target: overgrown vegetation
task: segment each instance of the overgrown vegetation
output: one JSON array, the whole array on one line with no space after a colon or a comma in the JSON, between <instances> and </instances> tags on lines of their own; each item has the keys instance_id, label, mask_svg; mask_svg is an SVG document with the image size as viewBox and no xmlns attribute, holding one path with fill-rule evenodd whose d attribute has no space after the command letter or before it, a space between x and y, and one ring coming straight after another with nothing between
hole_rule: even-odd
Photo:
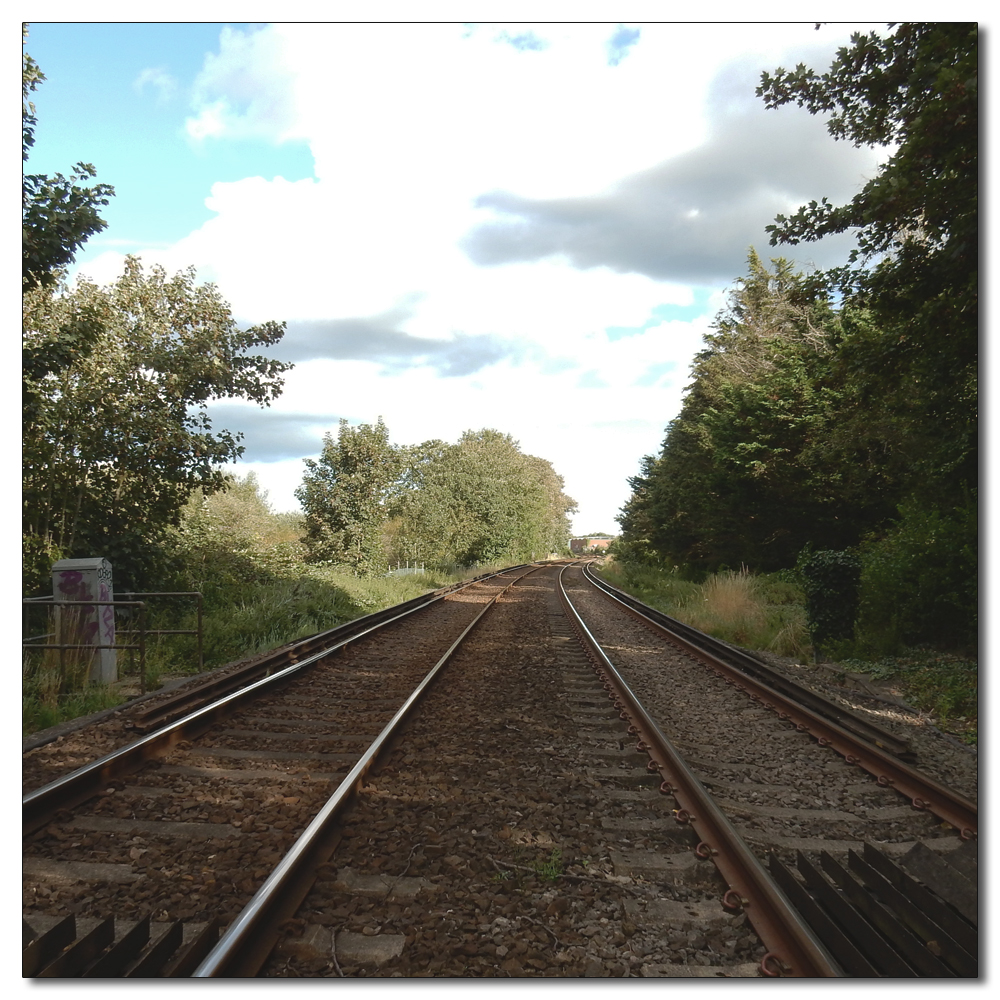
<instances>
[{"instance_id":1,"label":"overgrown vegetation","mask_svg":"<svg viewBox=\"0 0 1000 1000\"><path fill-rule=\"evenodd\" d=\"M539 875L543 881L557 882L565 872L565 868L563 863L561 850L557 848L553 848L548 858L544 861L534 862L531 866Z\"/></svg>"},{"instance_id":2,"label":"overgrown vegetation","mask_svg":"<svg viewBox=\"0 0 1000 1000\"><path fill-rule=\"evenodd\" d=\"M646 565L618 557L603 564L599 572L607 581L648 604L708 634L742 647L791 657L808 664L820 652L824 660L832 658L845 673L860 673L887 685L892 692L931 717L939 727L972 745L978 741L978 669L975 660L926 647L899 645L895 656L873 654L863 639L828 640L819 651L813 646L808 625L807 598L801 575L793 570L754 575L745 571L710 574L700 582L684 579L677 569Z\"/></svg>"},{"instance_id":3,"label":"overgrown vegetation","mask_svg":"<svg viewBox=\"0 0 1000 1000\"><path fill-rule=\"evenodd\" d=\"M803 659L811 656L811 645L807 626L802 588L786 572L756 576L744 571L725 571L707 576L701 583L683 579L678 572L615 559L604 564L600 573L609 583L632 594L644 602L708 634L737 645Z\"/></svg>"},{"instance_id":4,"label":"overgrown vegetation","mask_svg":"<svg viewBox=\"0 0 1000 1000\"><path fill-rule=\"evenodd\" d=\"M823 75L800 66L763 75L757 94L773 109L792 102L826 117L833 138L892 149L880 171L847 206L816 200L770 227L772 243L792 245L852 231L858 244L845 266L805 277L780 257L766 265L753 250L695 364L681 413L669 424L660 454L646 457L621 516L620 557L649 565L672 566L691 580L743 565L756 573L793 568L808 553L839 553L837 559L860 566L857 615L849 588L815 583L808 612L815 641L875 656L897 654L918 643L969 657L977 647L978 111L978 32L975 23L891 24L891 35L856 34Z\"/></svg>"},{"instance_id":5,"label":"overgrown vegetation","mask_svg":"<svg viewBox=\"0 0 1000 1000\"><path fill-rule=\"evenodd\" d=\"M808 629L817 648L828 648L831 643L847 641L853 637L858 609L858 589L860 574L860 560L849 552L825 551L814 552L807 548L800 556L797 567L798 575L804 586Z\"/></svg>"},{"instance_id":6,"label":"overgrown vegetation","mask_svg":"<svg viewBox=\"0 0 1000 1000\"><path fill-rule=\"evenodd\" d=\"M764 75L758 93L772 109L791 102L828 116L833 137L893 151L879 172L847 206L817 200L771 226L772 243L792 245L851 230L859 247L842 268L805 276L780 256L764 263L753 249L693 367L691 385L657 455L646 456L622 513L617 582L651 604L735 643L799 657L817 642L825 653L889 670L943 718L970 718L978 624L978 35L975 23L894 24L890 36L856 35L821 76L803 66ZM494 564L524 561L565 551L574 506L552 466L495 429L469 430L454 444L433 440L408 449L392 446L385 425L342 425L307 468L299 493L305 517L274 514L252 479L232 481L221 468L241 456L240 434L212 428L204 406L212 399L242 398L266 406L279 394L286 365L248 351L278 342L283 323L240 330L214 286L198 286L190 269L171 277L130 257L123 276L107 287L65 284L65 268L89 236L105 228L98 211L114 192L107 184L80 186L95 170L79 163L70 177L23 176L24 591L45 594L54 559L101 554L113 562L116 590L199 590L205 596L205 663L210 667L317 631ZM41 659L29 661L23 678L32 724L74 711L76 682ZM826 553L859 570L856 612L852 587L811 578L807 603L794 567L809 576L809 559ZM149 658L150 676L193 669L194 639L178 637L156 642ZM44 77L26 52L22 58L23 156L27 160L37 122L29 97ZM154 627L192 628L191 607L174 604L152 609ZM431 573L389 580L381 577L390 562L422 562Z\"/></svg>"},{"instance_id":7,"label":"overgrown vegetation","mask_svg":"<svg viewBox=\"0 0 1000 1000\"><path fill-rule=\"evenodd\" d=\"M241 659L496 568L491 565L438 569L405 576L358 576L355 565L307 562L303 516L273 512L254 475L227 480L225 490L208 494L197 489L181 511L178 526L167 532L162 551L168 574L155 589L162 591L198 591L204 595L203 648L205 670ZM25 659L23 679L23 732L28 733L119 704L138 692L138 664L119 652L119 683L107 687L85 683L90 658L71 650L64 655L65 670L60 673L55 652ZM193 674L198 671L197 640L192 634L151 639L146 660L147 686L152 690L165 677ZM150 629L195 629L197 607L191 598L148 600Z\"/></svg>"}]
</instances>

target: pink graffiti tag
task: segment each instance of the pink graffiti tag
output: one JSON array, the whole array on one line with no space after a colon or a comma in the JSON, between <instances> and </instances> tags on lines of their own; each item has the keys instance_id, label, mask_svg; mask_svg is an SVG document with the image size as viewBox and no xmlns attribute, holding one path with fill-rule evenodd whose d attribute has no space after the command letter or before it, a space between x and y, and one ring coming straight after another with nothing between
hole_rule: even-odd
<instances>
[{"instance_id":1,"label":"pink graffiti tag","mask_svg":"<svg viewBox=\"0 0 1000 1000\"><path fill-rule=\"evenodd\" d=\"M90 588L84 581L83 574L78 571L62 571L60 575L58 590L70 600L79 600L94 599ZM89 618L82 626L81 642L92 643L98 634L99 624L94 615L95 609L93 605L85 605L78 608L81 620Z\"/></svg>"},{"instance_id":2,"label":"pink graffiti tag","mask_svg":"<svg viewBox=\"0 0 1000 1000\"><path fill-rule=\"evenodd\" d=\"M104 636L106 642L114 643L114 630L115 626L114 609L113 605L104 605L101 610L101 619L104 626ZM111 600L110 591L106 583L102 582L100 586L100 595L99 599L103 601Z\"/></svg>"}]
</instances>

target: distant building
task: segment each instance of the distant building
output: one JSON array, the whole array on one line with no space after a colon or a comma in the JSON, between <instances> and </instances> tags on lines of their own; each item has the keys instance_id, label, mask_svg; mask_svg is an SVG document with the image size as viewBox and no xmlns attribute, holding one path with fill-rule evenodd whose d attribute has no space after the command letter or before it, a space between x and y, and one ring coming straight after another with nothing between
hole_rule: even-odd
<instances>
[{"instance_id":1,"label":"distant building","mask_svg":"<svg viewBox=\"0 0 1000 1000\"><path fill-rule=\"evenodd\" d=\"M582 554L588 552L592 552L606 549L615 538L612 536L585 536L570 539L570 549L572 554Z\"/></svg>"}]
</instances>

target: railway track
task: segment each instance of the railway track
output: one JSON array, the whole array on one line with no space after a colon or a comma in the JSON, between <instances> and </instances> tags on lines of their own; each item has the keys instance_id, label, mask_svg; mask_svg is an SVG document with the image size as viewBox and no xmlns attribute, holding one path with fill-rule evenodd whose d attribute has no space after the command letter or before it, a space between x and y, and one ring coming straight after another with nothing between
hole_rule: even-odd
<instances>
[{"instance_id":1,"label":"railway track","mask_svg":"<svg viewBox=\"0 0 1000 1000\"><path fill-rule=\"evenodd\" d=\"M576 570L567 591L589 622L598 645L612 652L619 669L655 719L673 754L682 754L690 774L679 781L663 749L653 751L666 784L678 786L681 811L696 816L710 811L692 799L691 785L706 789L742 841L767 864L786 897L803 913L846 975L975 975L977 950L976 869L977 808L972 800L886 752L883 745L896 740L860 719L843 719L843 707L810 697L805 707L778 690L785 678L766 677L764 664L754 665L752 675L731 666L736 654L720 660L716 642L700 650L696 633L631 601L625 602L589 573ZM912 888L909 870L937 879L947 905L916 890L907 897L898 887ZM936 920L921 921L917 908L934 904ZM642 633L634 628L635 611L641 611ZM720 834L714 833L704 849L714 850ZM760 920L762 936L776 940Z\"/></svg>"},{"instance_id":2,"label":"railway track","mask_svg":"<svg viewBox=\"0 0 1000 1000\"><path fill-rule=\"evenodd\" d=\"M560 601L556 567L523 567L499 579L481 581L363 637L356 634L332 659L299 649L298 663L256 681L256 701L208 710L178 738L149 734L145 750L108 783L107 762L91 765L90 785L77 794L62 786L63 811L44 818L35 795L25 854L26 975L375 976L862 975L831 950L829 928L788 901L801 888L824 917L814 884L830 868L821 851L857 869L851 850L896 879L902 850L931 841L933 858L957 854L941 829L886 830L867 797L850 839L819 837L827 847L788 844L787 832L757 831L759 815L745 808L724 822L748 848L750 872L735 876L716 829L705 834L706 805L692 806L649 732L639 728L617 689L609 702L607 663L600 678L591 661L605 655L580 645L572 610ZM604 597L592 592L578 569L570 569L566 590L577 607L599 599L604 611L582 611L606 649L621 646ZM635 654L623 669L655 709L653 727L673 728L654 691L664 686L664 651L657 649L660 676L644 679ZM822 754L826 769L834 753L793 727L794 737ZM722 766L694 779L719 794ZM864 844L893 844L888 869ZM781 824L795 804L757 808ZM762 795L756 772L734 798ZM731 741L715 753L716 764L735 752ZM86 803L70 815L64 807L75 796ZM437 684L421 683L431 669L441 674ZM789 852L801 848L808 875ZM899 796L871 782L875 795Z\"/></svg>"}]
</instances>

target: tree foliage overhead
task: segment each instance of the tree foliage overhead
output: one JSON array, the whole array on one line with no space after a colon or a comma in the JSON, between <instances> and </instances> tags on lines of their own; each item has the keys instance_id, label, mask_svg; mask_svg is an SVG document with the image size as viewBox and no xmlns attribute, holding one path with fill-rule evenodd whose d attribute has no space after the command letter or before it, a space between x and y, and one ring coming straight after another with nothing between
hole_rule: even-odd
<instances>
[{"instance_id":1,"label":"tree foliage overhead","mask_svg":"<svg viewBox=\"0 0 1000 1000\"><path fill-rule=\"evenodd\" d=\"M824 198L771 225L772 243L794 244L849 230L859 243L848 265L820 276L821 281L838 286L849 301L865 305L874 321L874 333L845 345L844 354L864 405L903 420L914 448L914 485L946 492L974 488L976 475L976 372L978 345L978 28L975 23L937 22L892 24L892 35L854 34L850 46L840 49L829 71L820 75L802 65L763 76L757 92L771 109L793 102L816 114L827 114L830 134L858 145L891 147L894 151L875 177L845 206L833 206Z\"/></svg>"},{"instance_id":2,"label":"tree foliage overhead","mask_svg":"<svg viewBox=\"0 0 1000 1000\"><path fill-rule=\"evenodd\" d=\"M37 586L44 580L51 558L101 554L114 564L116 577L136 581L152 558L153 549L194 489L217 490L226 482L219 466L241 456L240 435L213 429L204 404L214 400L236 397L267 406L280 393L287 364L247 352L280 341L285 325L271 322L241 331L214 285L197 285L193 268L169 278L159 266L145 273L138 259L129 257L123 275L107 288L82 280L73 289L36 287L24 295L23 335L26 353L43 353L72 323L91 323L92 348L55 371L42 370L25 375L31 403L24 421L24 532Z\"/></svg>"},{"instance_id":3,"label":"tree foliage overhead","mask_svg":"<svg viewBox=\"0 0 1000 1000\"><path fill-rule=\"evenodd\" d=\"M974 23L901 23L889 38L854 33L850 47L841 47L829 71L820 75L800 63L794 71L776 70L774 76L764 72L757 93L771 109L793 102L815 114L828 113L828 129L835 139L849 140L856 146L895 146L895 151L880 170L846 206L834 207L825 197L768 227L774 244L812 241L828 234L854 230L859 240L850 262L889 254L871 271L837 272L839 276L853 278L859 287L885 291L936 274L934 285L965 293L966 302L957 303L960 313L970 309L975 322L978 228L978 26Z\"/></svg>"}]
</instances>

